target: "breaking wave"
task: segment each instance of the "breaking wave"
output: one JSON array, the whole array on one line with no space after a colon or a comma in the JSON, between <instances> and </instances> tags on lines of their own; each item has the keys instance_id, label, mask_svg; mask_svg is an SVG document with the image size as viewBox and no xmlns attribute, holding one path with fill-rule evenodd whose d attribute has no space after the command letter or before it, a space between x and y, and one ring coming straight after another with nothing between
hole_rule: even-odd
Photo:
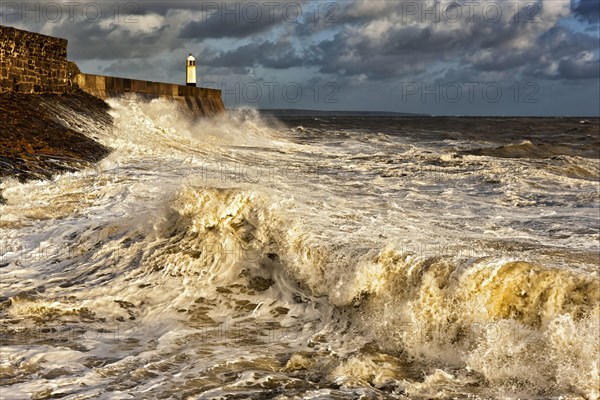
<instances>
[{"instance_id":1,"label":"breaking wave","mask_svg":"<svg viewBox=\"0 0 600 400\"><path fill-rule=\"evenodd\" d=\"M488 147L472 149L464 152L464 154L480 155L485 156L505 158L518 158L541 159L562 156L593 158L598 159L600 155L596 144L591 140L587 141L591 143L582 143L576 147L566 144L538 143L534 143L529 140L525 140L518 143L512 143L496 147Z\"/></svg>"},{"instance_id":2,"label":"breaking wave","mask_svg":"<svg viewBox=\"0 0 600 400\"><path fill-rule=\"evenodd\" d=\"M340 144L339 133L327 137L263 120L254 110L239 110L211 120L188 121L165 101L142 102L132 98L112 102L115 131L97 133L100 142L118 149L92 173L83 171L64 175L51 182L5 183L0 229L4 238L1 314L7 357L1 366L5 387L17 394L81 396L98 395L191 396L195 398L280 396L290 398L405 396L410 398L572 396L598 399L600 288L594 267L593 231L570 232L571 239L542 235L553 230L554 221L522 226L523 211L512 220L516 207L495 201L522 181L498 180L479 190L465 186L468 196L438 177L441 172L455 179L489 180L498 165L481 165L468 158L441 162L436 170L404 168L402 174L392 169L419 159L430 163L430 149L389 135L376 135L377 140L348 138ZM580 193L592 189L579 165L572 175L557 172L562 180L570 178ZM448 215L421 205L425 202L450 214L458 201L480 212L482 216ZM529 155L532 143L499 150L500 154ZM421 246L436 239L444 250L431 254ZM117 340L110 324L117 324L125 336ZM505 220L500 227L486 221L499 216ZM415 175L408 187L404 174ZM453 251L461 245L470 252ZM395 149L394 163L388 155Z\"/></svg>"}]
</instances>

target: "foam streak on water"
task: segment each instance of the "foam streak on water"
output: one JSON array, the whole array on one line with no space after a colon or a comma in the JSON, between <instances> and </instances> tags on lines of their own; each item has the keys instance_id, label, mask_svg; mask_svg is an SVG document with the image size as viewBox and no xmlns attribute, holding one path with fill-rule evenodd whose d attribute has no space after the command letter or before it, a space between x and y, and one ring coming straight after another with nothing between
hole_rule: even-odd
<instances>
[{"instance_id":1,"label":"foam streak on water","mask_svg":"<svg viewBox=\"0 0 600 400\"><path fill-rule=\"evenodd\" d=\"M116 150L94 169L62 175L51 181L2 183L7 205L0 206L1 326L0 390L5 398L269 398L498 398L599 398L599 383L598 180L600 165L594 148L570 146L568 140L496 140L448 130L401 133L399 121L307 119L302 127L262 120L254 110L239 110L216 118L190 122L178 113L176 106L161 100L145 103L131 98L112 101L115 129L89 133ZM66 121L82 123L81 116L65 116Z\"/></svg>"}]
</instances>

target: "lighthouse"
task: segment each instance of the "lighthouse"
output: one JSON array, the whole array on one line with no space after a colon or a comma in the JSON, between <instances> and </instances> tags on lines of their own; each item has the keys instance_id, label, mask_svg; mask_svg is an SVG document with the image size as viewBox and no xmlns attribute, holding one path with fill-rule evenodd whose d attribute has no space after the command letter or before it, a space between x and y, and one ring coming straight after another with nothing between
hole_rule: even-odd
<instances>
[{"instance_id":1,"label":"lighthouse","mask_svg":"<svg viewBox=\"0 0 600 400\"><path fill-rule=\"evenodd\" d=\"M191 52L187 58L186 67L186 85L189 86L196 86L196 63L195 59L192 55Z\"/></svg>"}]
</instances>

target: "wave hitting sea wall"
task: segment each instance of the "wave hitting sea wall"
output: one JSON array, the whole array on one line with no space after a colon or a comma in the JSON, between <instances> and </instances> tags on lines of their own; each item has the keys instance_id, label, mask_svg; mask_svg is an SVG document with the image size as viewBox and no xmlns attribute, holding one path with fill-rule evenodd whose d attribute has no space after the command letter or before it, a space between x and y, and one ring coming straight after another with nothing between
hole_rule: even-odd
<instances>
[{"instance_id":1,"label":"wave hitting sea wall","mask_svg":"<svg viewBox=\"0 0 600 400\"><path fill-rule=\"evenodd\" d=\"M109 98L118 97L130 93L134 93L145 99L168 98L177 102L187 109L195 116L212 116L220 113L225 110L221 97L221 91L213 89L156 82L80 73L77 77L77 85L83 90L88 93L105 100Z\"/></svg>"}]
</instances>

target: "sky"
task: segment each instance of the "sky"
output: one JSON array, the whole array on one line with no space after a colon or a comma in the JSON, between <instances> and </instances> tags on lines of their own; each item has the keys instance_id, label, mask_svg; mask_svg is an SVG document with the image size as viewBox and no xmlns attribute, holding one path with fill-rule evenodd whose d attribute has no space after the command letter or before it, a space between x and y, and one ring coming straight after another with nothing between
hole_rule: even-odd
<instances>
[{"instance_id":1,"label":"sky","mask_svg":"<svg viewBox=\"0 0 600 400\"><path fill-rule=\"evenodd\" d=\"M220 88L227 107L292 109L383 111L445 115L535 115L598 116L600 112L600 0L465 0L247 1L17 1L0 1L0 24L69 39L68 59L77 62L82 72L185 84L185 59L190 52L197 58L198 86Z\"/></svg>"}]
</instances>

